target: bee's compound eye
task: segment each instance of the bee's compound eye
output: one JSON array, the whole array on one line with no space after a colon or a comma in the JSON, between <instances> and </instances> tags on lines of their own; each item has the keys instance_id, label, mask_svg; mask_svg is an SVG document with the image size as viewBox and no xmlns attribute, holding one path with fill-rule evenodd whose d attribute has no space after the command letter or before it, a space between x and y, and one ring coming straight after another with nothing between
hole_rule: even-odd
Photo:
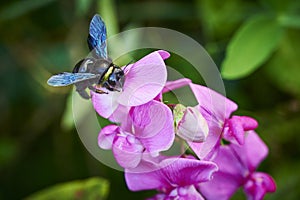
<instances>
[{"instance_id":1,"label":"bee's compound eye","mask_svg":"<svg viewBox=\"0 0 300 200\"><path fill-rule=\"evenodd\" d=\"M124 71L120 68L117 68L115 71L116 76L117 80L121 79L124 75Z\"/></svg>"},{"instance_id":2,"label":"bee's compound eye","mask_svg":"<svg viewBox=\"0 0 300 200\"><path fill-rule=\"evenodd\" d=\"M124 75L124 71L122 70L117 74L119 78L123 77Z\"/></svg>"},{"instance_id":3,"label":"bee's compound eye","mask_svg":"<svg viewBox=\"0 0 300 200\"><path fill-rule=\"evenodd\" d=\"M115 86L117 81L116 79L116 75L115 74L111 74L108 79L108 82L110 86Z\"/></svg>"}]
</instances>

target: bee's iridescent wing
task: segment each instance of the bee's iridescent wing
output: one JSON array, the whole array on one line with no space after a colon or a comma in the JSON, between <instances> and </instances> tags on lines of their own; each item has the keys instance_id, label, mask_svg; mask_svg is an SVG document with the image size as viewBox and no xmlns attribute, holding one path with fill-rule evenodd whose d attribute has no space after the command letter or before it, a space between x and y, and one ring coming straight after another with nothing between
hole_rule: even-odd
<instances>
[{"instance_id":1,"label":"bee's iridescent wing","mask_svg":"<svg viewBox=\"0 0 300 200\"><path fill-rule=\"evenodd\" d=\"M106 42L107 36L105 23L104 22L100 16L96 14L92 19L90 23L88 40L87 38L89 48L91 51L94 50L96 55L94 56L98 57L103 58L108 58L107 55L107 46Z\"/></svg>"},{"instance_id":2,"label":"bee's iridescent wing","mask_svg":"<svg viewBox=\"0 0 300 200\"><path fill-rule=\"evenodd\" d=\"M100 78L100 76L99 74L85 73L74 73L64 72L59 74L51 76L47 81L48 85L56 87L62 86L66 86L79 82L92 79Z\"/></svg>"}]
</instances>

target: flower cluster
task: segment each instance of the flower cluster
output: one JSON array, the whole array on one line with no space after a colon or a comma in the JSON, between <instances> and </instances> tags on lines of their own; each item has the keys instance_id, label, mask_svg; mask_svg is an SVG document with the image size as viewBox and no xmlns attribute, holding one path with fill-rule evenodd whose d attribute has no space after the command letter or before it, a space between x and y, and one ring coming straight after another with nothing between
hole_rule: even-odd
<instances>
[{"instance_id":1,"label":"flower cluster","mask_svg":"<svg viewBox=\"0 0 300 200\"><path fill-rule=\"evenodd\" d=\"M157 189L159 193L150 199L229 199L242 186L249 199L262 199L267 192L274 192L276 188L274 180L268 174L256 171L259 164L268 154L268 149L255 131L258 125L257 121L251 117L231 115L238 108L235 103L207 87L195 84L188 79L182 79L167 82L167 72L164 60L170 56L168 52L160 50L150 54L133 64L126 66L125 71L125 81L122 92L111 92L107 94L92 93L92 101L95 109L99 115L110 120L112 124L105 127L100 131L98 138L98 146L103 149L111 149L116 160L125 170L125 178L128 188L133 191ZM169 105L164 103L163 94L181 87L189 87L198 101L198 105L194 107L178 104ZM176 142L181 142L184 150L180 156L167 156L163 154Z\"/></svg>"}]
</instances>

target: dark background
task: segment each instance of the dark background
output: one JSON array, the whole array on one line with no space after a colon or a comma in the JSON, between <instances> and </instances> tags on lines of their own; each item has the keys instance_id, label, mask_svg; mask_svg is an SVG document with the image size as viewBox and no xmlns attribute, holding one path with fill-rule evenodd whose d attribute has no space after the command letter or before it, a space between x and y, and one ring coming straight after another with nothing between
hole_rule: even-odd
<instances>
[{"instance_id":1,"label":"dark background","mask_svg":"<svg viewBox=\"0 0 300 200\"><path fill-rule=\"evenodd\" d=\"M61 1L53 0L24 0L20 1L1 1L0 6L0 133L0 199L21 199L37 191L58 183L93 177L103 177L111 183L108 199L139 199L151 196L153 192L130 192L125 184L122 172L111 169L100 163L89 154L82 144L75 129L65 115L67 99L72 87L59 89L48 87L45 81L54 73L72 70L73 66L88 53L86 41L89 21L95 13L99 13L105 20L109 36L132 27L154 26L168 28L179 31L193 38L205 47L217 65L221 66L226 54L226 48L241 26L250 18L258 13L270 12L279 17L282 13L292 13L294 25L285 27L284 35L277 47L260 65L259 69L243 78L234 80L225 80L227 96L237 102L240 110L237 114L248 114L256 118L259 124L258 132L270 148L269 155L260 166L259 170L270 173L277 182L277 193L267 196L267 199L299 199L300 173L299 174L300 132L300 43L299 32L300 7L296 0L260 0L254 1L232 0L221 1L217 0L181 1L166 0L162 1L150 0L145 1L131 0L100 1L92 0ZM172 66L183 61L176 57L167 62ZM195 82L201 82L185 70L184 74ZM239 193L233 199L244 199L243 194ZM117 63L122 66L128 63Z\"/></svg>"}]
</instances>

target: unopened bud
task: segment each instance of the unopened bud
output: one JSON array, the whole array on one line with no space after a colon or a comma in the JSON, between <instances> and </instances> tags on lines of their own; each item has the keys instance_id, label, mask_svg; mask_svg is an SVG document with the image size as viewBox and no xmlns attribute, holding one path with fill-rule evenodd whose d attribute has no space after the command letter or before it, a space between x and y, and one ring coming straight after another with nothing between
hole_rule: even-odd
<instances>
[{"instance_id":1,"label":"unopened bud","mask_svg":"<svg viewBox=\"0 0 300 200\"><path fill-rule=\"evenodd\" d=\"M175 126L176 134L182 138L188 141L195 142L204 142L206 139L208 135L208 131L209 131L207 123L205 119L197 108L193 107L186 107L181 104L177 104L174 109L173 111L174 115Z\"/></svg>"}]
</instances>

